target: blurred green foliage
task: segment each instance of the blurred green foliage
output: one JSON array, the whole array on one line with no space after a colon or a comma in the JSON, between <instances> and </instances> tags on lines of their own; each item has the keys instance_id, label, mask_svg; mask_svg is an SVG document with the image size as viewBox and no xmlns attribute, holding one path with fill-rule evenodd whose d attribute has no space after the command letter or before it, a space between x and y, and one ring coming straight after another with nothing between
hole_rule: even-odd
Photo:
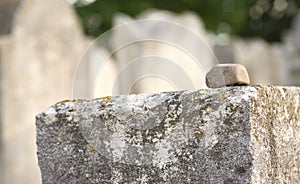
<instances>
[{"instance_id":1,"label":"blurred green foliage","mask_svg":"<svg viewBox=\"0 0 300 184\"><path fill-rule=\"evenodd\" d=\"M89 4L87 0L77 0L74 6L83 24L84 30L87 35L97 36L111 28L113 15L118 12L122 12L132 16L135 16L145 10L151 8L167 10L179 13L187 11L192 11L198 14L205 23L206 28L216 33L227 33L247 37L260 37L271 42L280 41L283 33L290 28L291 22L298 11L300 3L300 0L127 0L97 0Z\"/></svg>"}]
</instances>

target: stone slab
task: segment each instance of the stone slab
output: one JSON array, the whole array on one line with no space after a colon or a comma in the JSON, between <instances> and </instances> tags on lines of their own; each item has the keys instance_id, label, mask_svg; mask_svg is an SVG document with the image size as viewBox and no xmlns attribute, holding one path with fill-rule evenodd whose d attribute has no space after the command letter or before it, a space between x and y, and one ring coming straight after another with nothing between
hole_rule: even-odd
<instances>
[{"instance_id":1,"label":"stone slab","mask_svg":"<svg viewBox=\"0 0 300 184\"><path fill-rule=\"evenodd\" d=\"M36 116L38 157L43 183L282 183L300 183L300 177L300 138L299 88L291 87L258 86L250 87L242 86L203 90L160 93L151 95L134 95L114 97L107 97L90 100L73 100L60 102L48 108Z\"/></svg>"}]
</instances>

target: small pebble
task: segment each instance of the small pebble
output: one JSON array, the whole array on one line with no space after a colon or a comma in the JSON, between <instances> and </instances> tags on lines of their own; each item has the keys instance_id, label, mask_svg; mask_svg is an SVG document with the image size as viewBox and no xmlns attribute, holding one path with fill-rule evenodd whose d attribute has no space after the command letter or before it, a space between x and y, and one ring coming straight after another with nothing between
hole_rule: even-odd
<instances>
[{"instance_id":1,"label":"small pebble","mask_svg":"<svg viewBox=\"0 0 300 184\"><path fill-rule=\"evenodd\" d=\"M246 86L250 85L250 81L248 73L246 69L243 65L237 64L219 64L214 67L207 73L206 78L206 85L210 88L217 88L227 86Z\"/></svg>"}]
</instances>

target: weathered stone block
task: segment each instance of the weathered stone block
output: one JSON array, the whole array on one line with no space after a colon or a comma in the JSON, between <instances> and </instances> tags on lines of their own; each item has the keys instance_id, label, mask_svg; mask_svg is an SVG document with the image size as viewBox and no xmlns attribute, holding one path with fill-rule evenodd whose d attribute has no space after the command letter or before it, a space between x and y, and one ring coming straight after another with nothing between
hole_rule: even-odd
<instances>
[{"instance_id":1,"label":"weathered stone block","mask_svg":"<svg viewBox=\"0 0 300 184\"><path fill-rule=\"evenodd\" d=\"M43 183L300 183L300 127L299 88L289 87L256 86L254 87L236 87L190 91L172 92L149 95L134 95L102 98L91 100L76 100L59 102L36 116L38 157Z\"/></svg>"}]
</instances>

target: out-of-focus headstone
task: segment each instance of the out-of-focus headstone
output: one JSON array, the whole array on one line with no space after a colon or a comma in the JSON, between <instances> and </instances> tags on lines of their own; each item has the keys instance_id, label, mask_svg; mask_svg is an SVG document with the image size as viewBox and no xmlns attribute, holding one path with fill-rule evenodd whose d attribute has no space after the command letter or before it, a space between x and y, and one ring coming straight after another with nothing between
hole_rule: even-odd
<instances>
[{"instance_id":1,"label":"out-of-focus headstone","mask_svg":"<svg viewBox=\"0 0 300 184\"><path fill-rule=\"evenodd\" d=\"M123 43L129 42L132 40L137 40L132 43L118 50L115 54L118 67L118 71L123 72L125 71L129 74L125 77L120 77L120 94L137 93L151 93L164 91L201 88L205 88L205 74L214 64L215 60L212 49L212 39L210 34L206 32L201 20L195 15L191 13L185 13L181 15L177 15L166 11L149 10L141 14L135 20L125 15L117 15L114 20L114 26L118 25L113 33L113 46L117 48ZM132 24L132 26L122 26L126 23L129 25L133 21L138 21L138 24Z\"/></svg>"},{"instance_id":2,"label":"out-of-focus headstone","mask_svg":"<svg viewBox=\"0 0 300 184\"><path fill-rule=\"evenodd\" d=\"M15 13L16 10L19 4L20 0L1 0L0 3L0 35L8 34L11 33L12 29L12 24Z\"/></svg>"},{"instance_id":3,"label":"out-of-focus headstone","mask_svg":"<svg viewBox=\"0 0 300 184\"><path fill-rule=\"evenodd\" d=\"M109 57L109 53L106 48L102 46L97 44L92 44L87 50L84 54L80 61L80 65L78 65L76 73L76 77L74 78L75 82L73 87L73 98L97 98L103 96L112 96L114 90L118 93L118 86L116 86L114 82L117 76L117 72L116 71L117 67L115 62L113 58Z\"/></svg>"},{"instance_id":4,"label":"out-of-focus headstone","mask_svg":"<svg viewBox=\"0 0 300 184\"><path fill-rule=\"evenodd\" d=\"M1 0L0 3L0 71L2 70L1 67L1 59L2 61L1 52L1 45L7 41L8 34L11 33L12 29L12 23L15 11L16 10L19 3L19 0ZM3 132L3 127L2 123L3 123L1 114L2 114L1 110L2 106L1 107L2 101L2 77L1 79L2 72L0 72L0 183L4 183L6 177L4 171L5 171L4 166L4 153Z\"/></svg>"},{"instance_id":5,"label":"out-of-focus headstone","mask_svg":"<svg viewBox=\"0 0 300 184\"><path fill-rule=\"evenodd\" d=\"M2 121L1 108L0 111L0 183L4 183L4 171L3 164L4 166L3 157L3 142L2 133L3 135L2 130L3 132L2 123L1 125ZM1 85L1 71L0 74L0 108L1 106L1 100L2 102L1 97L2 92ZM1 46L0 48L0 72L1 70Z\"/></svg>"},{"instance_id":6,"label":"out-of-focus headstone","mask_svg":"<svg viewBox=\"0 0 300 184\"><path fill-rule=\"evenodd\" d=\"M4 150L3 167L5 170L4 183L14 184L23 183L37 184L41 182L36 156L34 115L50 104L59 100L72 97L72 91L73 75L81 55L88 42L83 36L82 32L72 8L62 0L24 0L19 6L15 13L11 30L5 32L11 32L0 45L1 49L1 73L2 81L1 108L2 120L1 125Z\"/></svg>"},{"instance_id":7,"label":"out-of-focus headstone","mask_svg":"<svg viewBox=\"0 0 300 184\"><path fill-rule=\"evenodd\" d=\"M235 60L233 47L230 43L229 45L215 45L214 48L214 52L216 56L217 60L218 58L219 63L233 63L237 62Z\"/></svg>"},{"instance_id":8,"label":"out-of-focus headstone","mask_svg":"<svg viewBox=\"0 0 300 184\"><path fill-rule=\"evenodd\" d=\"M291 85L295 85L299 86L300 84L300 14L299 12L293 23L292 28L285 36L284 39L284 44L282 48L284 60L284 66L286 71L283 76L282 81L284 84Z\"/></svg>"},{"instance_id":9,"label":"out-of-focus headstone","mask_svg":"<svg viewBox=\"0 0 300 184\"><path fill-rule=\"evenodd\" d=\"M250 78L252 84L257 84L266 85L271 84L278 85L280 82L279 78L280 69L279 71L280 66L280 62L278 58L276 58L272 46L260 39L256 40L245 40L237 39L233 41L233 45L235 56L237 62L243 65L247 68Z\"/></svg>"},{"instance_id":10,"label":"out-of-focus headstone","mask_svg":"<svg viewBox=\"0 0 300 184\"><path fill-rule=\"evenodd\" d=\"M234 48L232 44L232 41L230 37L227 33L221 33L215 37L214 38L214 53L219 63L234 63L236 62L235 57Z\"/></svg>"}]
</instances>

